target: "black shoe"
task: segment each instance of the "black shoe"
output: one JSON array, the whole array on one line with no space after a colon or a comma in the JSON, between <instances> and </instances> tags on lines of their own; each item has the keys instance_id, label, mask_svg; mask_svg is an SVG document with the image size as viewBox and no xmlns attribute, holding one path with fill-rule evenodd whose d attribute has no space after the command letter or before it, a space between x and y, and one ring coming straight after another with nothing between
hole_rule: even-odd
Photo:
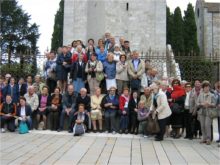
<instances>
[{"instance_id":1,"label":"black shoe","mask_svg":"<svg viewBox=\"0 0 220 165\"><path fill-rule=\"evenodd\" d=\"M119 134L122 134L124 132L121 130L120 129Z\"/></svg>"},{"instance_id":2,"label":"black shoe","mask_svg":"<svg viewBox=\"0 0 220 165\"><path fill-rule=\"evenodd\" d=\"M70 129L69 128L68 133L73 133L73 131L74 130Z\"/></svg>"},{"instance_id":3,"label":"black shoe","mask_svg":"<svg viewBox=\"0 0 220 165\"><path fill-rule=\"evenodd\" d=\"M185 135L184 139L188 139L190 137L186 136Z\"/></svg>"},{"instance_id":4,"label":"black shoe","mask_svg":"<svg viewBox=\"0 0 220 165\"><path fill-rule=\"evenodd\" d=\"M220 143L220 139L215 141L218 143Z\"/></svg>"},{"instance_id":5,"label":"black shoe","mask_svg":"<svg viewBox=\"0 0 220 165\"><path fill-rule=\"evenodd\" d=\"M93 133L97 133L97 130L93 130Z\"/></svg>"},{"instance_id":6,"label":"black shoe","mask_svg":"<svg viewBox=\"0 0 220 165\"><path fill-rule=\"evenodd\" d=\"M125 130L125 134L128 134L128 130Z\"/></svg>"},{"instance_id":7,"label":"black shoe","mask_svg":"<svg viewBox=\"0 0 220 165\"><path fill-rule=\"evenodd\" d=\"M163 141L163 139L159 138L155 138L155 141Z\"/></svg>"},{"instance_id":8,"label":"black shoe","mask_svg":"<svg viewBox=\"0 0 220 165\"><path fill-rule=\"evenodd\" d=\"M63 131L64 130L60 128L56 131L59 132Z\"/></svg>"}]
</instances>

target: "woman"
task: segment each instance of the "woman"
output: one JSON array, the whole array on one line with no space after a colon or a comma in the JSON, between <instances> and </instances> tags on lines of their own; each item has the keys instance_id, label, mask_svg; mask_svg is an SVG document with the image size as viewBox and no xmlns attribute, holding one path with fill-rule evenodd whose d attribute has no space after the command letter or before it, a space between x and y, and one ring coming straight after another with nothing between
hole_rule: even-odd
<instances>
[{"instance_id":1,"label":"woman","mask_svg":"<svg viewBox=\"0 0 220 165\"><path fill-rule=\"evenodd\" d=\"M62 54L59 54L56 61L56 79L59 81L57 82L59 87L60 87L62 93L66 91L67 80L67 76L71 65L71 53L69 53L66 46L65 45L62 49Z\"/></svg>"},{"instance_id":2,"label":"woman","mask_svg":"<svg viewBox=\"0 0 220 165\"><path fill-rule=\"evenodd\" d=\"M90 59L86 65L85 72L88 73L87 76L87 80L89 84L90 94L93 95L95 94L95 88L98 87L99 87L100 81L99 82L96 78L96 73L99 72L99 73L103 71L103 66L101 62L96 59L96 54L92 53L94 54L91 54L91 61Z\"/></svg>"},{"instance_id":3,"label":"woman","mask_svg":"<svg viewBox=\"0 0 220 165\"><path fill-rule=\"evenodd\" d=\"M59 115L62 109L62 95L60 93L60 88L58 87L56 87L53 94L52 93L51 100L50 115L50 126L52 131L55 130L57 130L59 126Z\"/></svg>"},{"instance_id":4,"label":"woman","mask_svg":"<svg viewBox=\"0 0 220 165\"><path fill-rule=\"evenodd\" d=\"M211 108L215 108L216 104L216 100L214 94L210 92L210 83L207 81L203 81L202 86L202 91L199 95L197 101L197 105L199 109L198 113L198 117L201 125L202 135L202 141L199 143L205 143L208 145L212 144L211 143L211 128L212 120L209 116L209 111Z\"/></svg>"},{"instance_id":5,"label":"woman","mask_svg":"<svg viewBox=\"0 0 220 165\"><path fill-rule=\"evenodd\" d=\"M173 89L171 93L171 102L170 106L172 111L171 120L172 130L172 134L173 138L179 138L181 137L180 132L180 128L182 128L183 122L184 113L183 115L184 109L185 98L186 94L184 88L181 87L181 84L179 80L178 79L174 79L172 82L172 85Z\"/></svg>"},{"instance_id":6,"label":"woman","mask_svg":"<svg viewBox=\"0 0 220 165\"><path fill-rule=\"evenodd\" d=\"M160 128L159 134L158 132L155 138L155 141L162 141L164 137L165 132L167 123L170 115L171 115L171 110L168 103L166 94L162 91L158 89L160 89L158 85L154 83L150 86L153 91L153 102L150 109L153 114L153 117L154 119L157 114L158 119L158 123Z\"/></svg>"},{"instance_id":7,"label":"woman","mask_svg":"<svg viewBox=\"0 0 220 165\"><path fill-rule=\"evenodd\" d=\"M51 96L50 98L48 87L44 86L42 89L42 91L40 95L38 97L39 101L39 105L37 113L37 118L38 128L39 130L39 125L41 117L43 118L43 124L44 122L43 130L46 130L47 112L49 106L51 106Z\"/></svg>"},{"instance_id":8,"label":"woman","mask_svg":"<svg viewBox=\"0 0 220 165\"><path fill-rule=\"evenodd\" d=\"M128 117L129 113L128 104L130 99L129 94L129 88L124 88L123 93L119 98L119 108L121 112L120 111L121 116L120 121L120 133L126 133L127 135L128 131L128 123L129 115Z\"/></svg>"},{"instance_id":9,"label":"woman","mask_svg":"<svg viewBox=\"0 0 220 165\"><path fill-rule=\"evenodd\" d=\"M21 121L26 122L27 126L28 126L29 130L32 129L32 117L31 119L32 111L30 105L26 104L26 98L22 96L19 98L19 102L20 104L17 110L16 115L18 117L15 121L15 125L18 126L20 122Z\"/></svg>"},{"instance_id":10,"label":"woman","mask_svg":"<svg viewBox=\"0 0 220 165\"><path fill-rule=\"evenodd\" d=\"M97 130L97 126L96 123L98 120L99 125L98 123L99 127L99 131L102 132L102 113L101 102L103 98L103 96L101 94L101 90L100 88L96 88L95 90L95 94L91 96L91 118L94 132L98 131Z\"/></svg>"},{"instance_id":11,"label":"woman","mask_svg":"<svg viewBox=\"0 0 220 165\"><path fill-rule=\"evenodd\" d=\"M121 94L123 89L126 87L128 87L128 80L129 82L128 73L128 65L126 61L126 56L127 55L124 54L120 55L120 60L121 61L117 62L116 67L116 79L118 92L119 96Z\"/></svg>"},{"instance_id":12,"label":"woman","mask_svg":"<svg viewBox=\"0 0 220 165\"><path fill-rule=\"evenodd\" d=\"M113 51L114 57L114 61L118 62L120 60L120 56L122 53L120 49L120 46L117 44L115 44L114 49L114 53Z\"/></svg>"},{"instance_id":13,"label":"woman","mask_svg":"<svg viewBox=\"0 0 220 165\"><path fill-rule=\"evenodd\" d=\"M107 90L110 90L110 87L115 87L117 89L116 81L115 76L116 78L116 63L117 62L113 61L114 55L112 53L108 53L107 59L108 60L103 63L104 72L106 80L106 84Z\"/></svg>"},{"instance_id":14,"label":"woman","mask_svg":"<svg viewBox=\"0 0 220 165\"><path fill-rule=\"evenodd\" d=\"M150 113L149 109L145 107L145 105L144 101L141 100L138 104L137 119L138 117L139 125L139 131L138 129L139 134L141 134L145 137L147 136L147 132L146 130L147 124L147 120Z\"/></svg>"},{"instance_id":15,"label":"woman","mask_svg":"<svg viewBox=\"0 0 220 165\"><path fill-rule=\"evenodd\" d=\"M138 96L138 92L136 91L134 91L132 95L132 97L129 102L128 106L129 110L129 123L130 133L133 134L138 134L138 129L139 121L137 119L138 104L140 100Z\"/></svg>"}]
</instances>

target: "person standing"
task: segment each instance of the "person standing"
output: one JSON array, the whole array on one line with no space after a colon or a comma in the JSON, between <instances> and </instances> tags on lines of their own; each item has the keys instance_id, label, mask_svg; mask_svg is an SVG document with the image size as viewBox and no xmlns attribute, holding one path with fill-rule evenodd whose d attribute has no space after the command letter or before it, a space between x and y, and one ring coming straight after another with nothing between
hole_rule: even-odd
<instances>
[{"instance_id":1,"label":"person standing","mask_svg":"<svg viewBox=\"0 0 220 165\"><path fill-rule=\"evenodd\" d=\"M211 128L212 120L209 115L209 110L216 107L216 100L214 94L210 92L210 83L207 81L203 81L202 84L202 91L199 95L197 101L197 105L199 109L198 113L198 117L201 125L202 135L202 141L199 143L205 143L208 145L212 144L211 143Z\"/></svg>"},{"instance_id":2,"label":"person standing","mask_svg":"<svg viewBox=\"0 0 220 165\"><path fill-rule=\"evenodd\" d=\"M155 118L156 114L158 118L158 122L160 129L160 131L156 134L155 141L161 141L163 140L166 129L166 127L169 117L171 114L171 110L169 106L166 94L160 90L159 86L156 84L154 83L150 86L153 91L153 102L150 109L151 110L153 114L153 118Z\"/></svg>"},{"instance_id":3,"label":"person standing","mask_svg":"<svg viewBox=\"0 0 220 165\"><path fill-rule=\"evenodd\" d=\"M130 83L131 89L132 91L136 90L140 92L141 82L141 78L145 70L145 64L143 60L139 59L139 53L137 51L133 51L133 56L132 61L131 59L128 63L128 73L130 77Z\"/></svg>"}]
</instances>

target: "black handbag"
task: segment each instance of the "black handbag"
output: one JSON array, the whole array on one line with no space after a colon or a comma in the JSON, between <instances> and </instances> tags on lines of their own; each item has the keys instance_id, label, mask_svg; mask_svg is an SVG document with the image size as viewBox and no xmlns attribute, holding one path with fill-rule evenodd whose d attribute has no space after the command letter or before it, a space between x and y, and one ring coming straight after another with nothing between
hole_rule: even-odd
<instances>
[{"instance_id":1,"label":"black handbag","mask_svg":"<svg viewBox=\"0 0 220 165\"><path fill-rule=\"evenodd\" d=\"M172 104L171 109L172 113L176 114L180 114L181 112L181 106L177 103L173 103L173 106Z\"/></svg>"}]
</instances>

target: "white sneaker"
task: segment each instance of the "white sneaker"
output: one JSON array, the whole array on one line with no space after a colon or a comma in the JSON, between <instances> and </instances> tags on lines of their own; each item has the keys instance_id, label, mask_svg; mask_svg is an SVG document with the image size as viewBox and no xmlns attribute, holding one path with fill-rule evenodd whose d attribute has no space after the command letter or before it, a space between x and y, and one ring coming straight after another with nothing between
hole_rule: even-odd
<instances>
[{"instance_id":1,"label":"white sneaker","mask_svg":"<svg viewBox=\"0 0 220 165\"><path fill-rule=\"evenodd\" d=\"M5 133L6 131L3 127L1 130L2 133Z\"/></svg>"},{"instance_id":2,"label":"white sneaker","mask_svg":"<svg viewBox=\"0 0 220 165\"><path fill-rule=\"evenodd\" d=\"M148 136L146 135L142 136L145 138L148 138Z\"/></svg>"},{"instance_id":3,"label":"white sneaker","mask_svg":"<svg viewBox=\"0 0 220 165\"><path fill-rule=\"evenodd\" d=\"M112 134L116 134L115 130L114 132L113 130Z\"/></svg>"}]
</instances>

